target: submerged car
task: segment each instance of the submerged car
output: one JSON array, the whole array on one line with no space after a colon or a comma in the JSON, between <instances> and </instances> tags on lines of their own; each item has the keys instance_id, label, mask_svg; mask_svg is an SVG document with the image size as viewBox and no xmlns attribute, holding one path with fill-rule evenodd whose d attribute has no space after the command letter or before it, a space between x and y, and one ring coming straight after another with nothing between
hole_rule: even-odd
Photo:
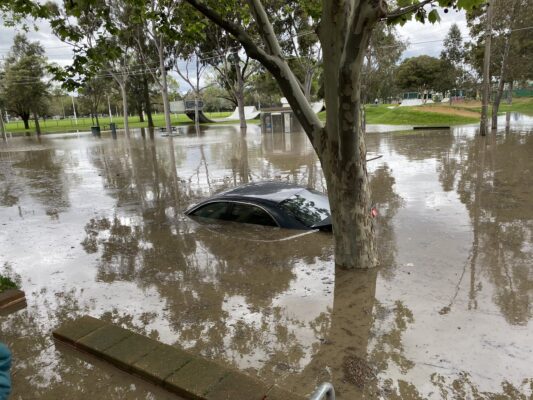
<instances>
[{"instance_id":1,"label":"submerged car","mask_svg":"<svg viewBox=\"0 0 533 400\"><path fill-rule=\"evenodd\" d=\"M189 208L184 212L189 216L236 222L303 230L316 229L331 231L331 213L328 198L320 192L297 185L279 182L259 182L245 185L222 192L203 201Z\"/></svg>"}]
</instances>

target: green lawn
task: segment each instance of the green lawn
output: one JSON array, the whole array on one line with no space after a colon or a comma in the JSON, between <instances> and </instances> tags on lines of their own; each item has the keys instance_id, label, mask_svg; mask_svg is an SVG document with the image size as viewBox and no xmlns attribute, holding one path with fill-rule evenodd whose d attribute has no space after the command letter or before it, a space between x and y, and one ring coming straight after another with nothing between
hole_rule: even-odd
<instances>
[{"instance_id":1,"label":"green lawn","mask_svg":"<svg viewBox=\"0 0 533 400\"><path fill-rule=\"evenodd\" d=\"M512 104L507 104L507 102L503 99L500 105L499 113L510 112L517 112L531 116L533 116L533 98L529 97L530 98L514 98ZM467 110L481 112L481 107L479 103L474 106L467 106L453 105L452 108L459 110ZM492 113L492 107L489 106L489 112Z\"/></svg>"},{"instance_id":2,"label":"green lawn","mask_svg":"<svg viewBox=\"0 0 533 400\"><path fill-rule=\"evenodd\" d=\"M365 108L367 124L405 125L434 125L454 125L478 122L478 118L465 117L461 116L444 114L435 112L430 112L417 110L417 107L396 107L392 109L388 108L391 105L380 105L378 106L368 105ZM320 119L325 120L327 114L323 112L318 115Z\"/></svg>"},{"instance_id":3,"label":"green lawn","mask_svg":"<svg viewBox=\"0 0 533 400\"><path fill-rule=\"evenodd\" d=\"M449 107L449 112L439 112L423 111L415 107L397 107L390 109L388 104L376 106L370 105L365 106L367 123L372 124L401 125L427 126L444 125L455 125L479 122L479 118L474 116L454 115L454 110L457 110L457 114L461 114L461 111L480 112L479 102L472 105L460 105L434 104L435 108ZM43 133L86 131L90 130L92 123L90 118L80 118L77 125L73 120L48 120L40 124ZM500 107L500 112L514 111L533 116L533 98L516 98L511 105L504 102ZM22 121L7 123L7 131L17 135L25 132ZM185 125L193 123L186 115L172 115L172 125ZM129 123L132 128L146 127L148 122L139 122L139 117L129 117ZM164 127L164 114L155 114L154 119L155 127ZM221 118L229 116L230 112L221 112L219 113L205 113L209 118ZM100 118L101 129L108 129L110 121L108 117ZM113 118L119 129L123 127L122 118ZM326 113L319 113L319 119L325 120ZM30 124L30 132L34 131L33 120Z\"/></svg>"},{"instance_id":4,"label":"green lawn","mask_svg":"<svg viewBox=\"0 0 533 400\"><path fill-rule=\"evenodd\" d=\"M68 119L62 120L52 120L40 121L41 129L43 133L70 132L83 131L89 131L93 123L91 118L78 118L77 124L72 120ZM14 134L26 132L22 121L16 121L6 124L6 131ZM191 124L194 122L183 114L171 116L172 125L182 125ZM139 122L139 116L129 118L129 124L130 128L147 127L147 121L143 122ZM165 127L164 114L156 114L153 117L155 127ZM208 117L215 118L223 118L231 115L231 112L215 112L213 113L205 113ZM109 129L109 125L110 121L109 117L103 117L99 119L101 129ZM117 118L113 117L113 121L117 124L118 129L123 128L123 121L121 117ZM30 121L30 131L34 133L34 121Z\"/></svg>"}]
</instances>

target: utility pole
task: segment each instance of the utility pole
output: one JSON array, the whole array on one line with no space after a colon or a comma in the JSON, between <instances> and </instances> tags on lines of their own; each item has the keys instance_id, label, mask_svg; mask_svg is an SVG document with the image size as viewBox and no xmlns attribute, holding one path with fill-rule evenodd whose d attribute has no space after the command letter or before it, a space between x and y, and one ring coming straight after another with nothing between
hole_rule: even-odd
<instances>
[{"instance_id":1,"label":"utility pole","mask_svg":"<svg viewBox=\"0 0 533 400\"><path fill-rule=\"evenodd\" d=\"M482 104L480 126L480 136L486 136L488 129L488 106L490 98L490 64L492 29L492 15L493 3L487 3L485 34L485 43L483 67L483 77L482 100Z\"/></svg>"}]
</instances>

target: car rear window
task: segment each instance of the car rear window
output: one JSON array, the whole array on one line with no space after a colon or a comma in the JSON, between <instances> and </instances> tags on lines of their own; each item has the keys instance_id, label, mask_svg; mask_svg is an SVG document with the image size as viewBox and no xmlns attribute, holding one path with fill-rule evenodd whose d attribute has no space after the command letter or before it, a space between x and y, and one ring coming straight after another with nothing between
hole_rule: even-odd
<instances>
[{"instance_id":1,"label":"car rear window","mask_svg":"<svg viewBox=\"0 0 533 400\"><path fill-rule=\"evenodd\" d=\"M280 203L281 207L305 225L310 227L322 221L330 216L330 208L328 198L319 192L312 190L302 190L302 191Z\"/></svg>"}]
</instances>

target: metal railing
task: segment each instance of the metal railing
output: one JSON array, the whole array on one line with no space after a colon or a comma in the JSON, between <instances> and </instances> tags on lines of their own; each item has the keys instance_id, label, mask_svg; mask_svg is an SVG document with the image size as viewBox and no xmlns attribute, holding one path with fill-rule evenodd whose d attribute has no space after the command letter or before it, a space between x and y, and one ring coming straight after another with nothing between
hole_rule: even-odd
<instances>
[{"instance_id":1,"label":"metal railing","mask_svg":"<svg viewBox=\"0 0 533 400\"><path fill-rule=\"evenodd\" d=\"M321 400L325 398L327 400L335 400L335 393L333 385L331 383L325 382L320 385L317 390L313 393L309 399L310 400Z\"/></svg>"}]
</instances>

